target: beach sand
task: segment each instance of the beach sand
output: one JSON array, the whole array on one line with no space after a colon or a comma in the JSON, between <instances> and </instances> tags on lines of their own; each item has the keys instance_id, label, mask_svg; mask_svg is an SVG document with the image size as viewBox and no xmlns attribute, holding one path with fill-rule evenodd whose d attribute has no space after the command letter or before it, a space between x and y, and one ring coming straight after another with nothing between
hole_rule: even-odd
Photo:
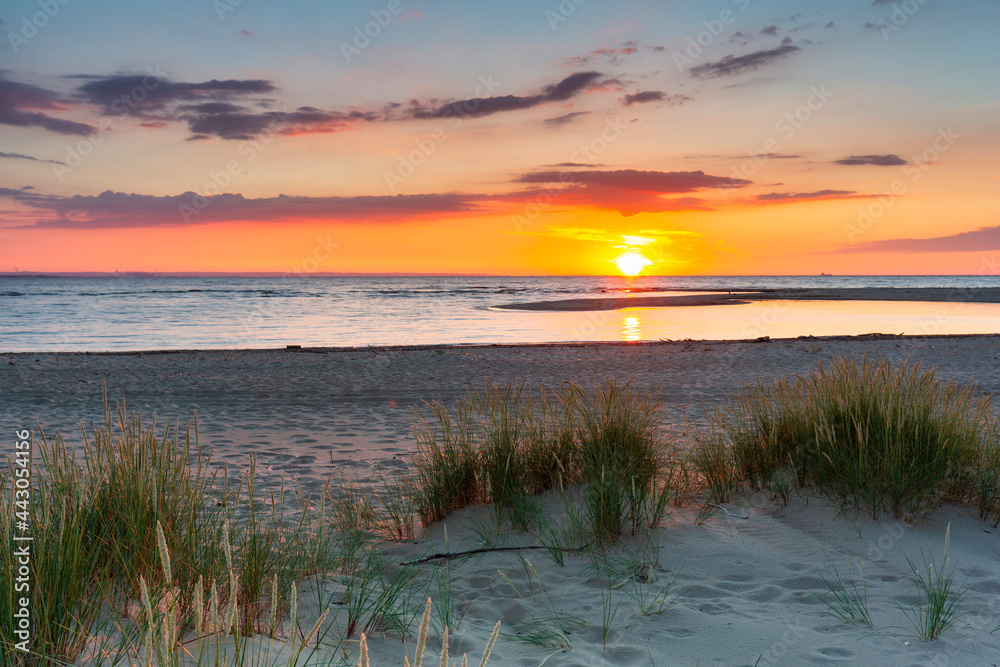
<instances>
[{"instance_id":1,"label":"beach sand","mask_svg":"<svg viewBox=\"0 0 1000 667\"><path fill-rule=\"evenodd\" d=\"M560 567L541 549L522 552L539 576L536 582L516 553L491 553L451 561L456 600L463 619L452 639L452 655L467 652L474 665L496 620L502 620L505 634L494 650L492 665L564 664L569 665L799 665L804 664L997 665L1000 658L1000 602L1000 532L971 509L947 506L913 522L842 514L824 497L794 494L787 508L772 501L766 492L744 492L726 506L735 517L719 510L699 524L697 507L677 508L656 535L660 548L653 575L660 586L676 575L675 600L658 615L642 616L629 594L657 584L628 583L605 594L617 610L604 650L601 573L588 557L569 553ZM38 424L50 434L59 428L71 443L80 441L79 428L101 419L103 382L111 401L122 399L145 415L184 423L197 411L202 442L212 448L214 461L243 469L256 452L261 486L275 485L282 474L294 476L308 489L319 490L331 474L370 479L374 470L404 467L413 448L411 408L438 397L449 401L488 379L496 383L519 381L553 387L570 378L580 382L631 377L640 386L659 385L670 404L669 421L676 426L703 418L703 411L748 380L805 372L821 358L878 353L894 362L906 360L937 368L941 379L977 383L987 394L1000 390L1000 336L911 337L872 336L781 340L366 349L0 355L0 423L6 433ZM951 523L950 563L969 590L963 618L937 642L919 640L904 613L918 591L906 555L919 565L930 552L941 562L947 525ZM456 513L408 542L390 542L385 549L401 561L445 550L444 526L450 550L476 547L472 527L489 515L486 508L474 507ZM835 565L843 575L858 576L862 561L874 628L838 625L818 600ZM518 642L509 633L545 625L546 605L579 619L568 638L573 648L543 649ZM403 647L397 637L375 637L370 644L374 665L400 664ZM616 553L621 557L642 549L627 537ZM537 544L537 538L512 533L506 544ZM426 578L443 562L412 565Z\"/></svg>"},{"instance_id":2,"label":"beach sand","mask_svg":"<svg viewBox=\"0 0 1000 667\"><path fill-rule=\"evenodd\" d=\"M626 295L505 304L494 306L501 309L537 311L601 311L645 307L650 308L744 304L756 301L879 301L949 303L955 304L968 303L995 304L1000 302L1000 288L903 288L867 287L863 288L785 288L781 289L737 290L709 293L692 289L682 289L670 290L676 292L698 292L693 294L653 295L642 295L642 289L632 291Z\"/></svg>"}]
</instances>

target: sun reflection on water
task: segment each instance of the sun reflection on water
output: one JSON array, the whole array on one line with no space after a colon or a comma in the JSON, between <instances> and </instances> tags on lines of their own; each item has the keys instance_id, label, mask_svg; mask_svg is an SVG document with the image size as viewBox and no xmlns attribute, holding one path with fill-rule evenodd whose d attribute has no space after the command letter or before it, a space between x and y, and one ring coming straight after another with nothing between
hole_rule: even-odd
<instances>
[{"instance_id":1,"label":"sun reflection on water","mask_svg":"<svg viewBox=\"0 0 1000 667\"><path fill-rule=\"evenodd\" d=\"M636 341L641 339L642 335L640 328L640 322L638 317L632 316L624 318L622 326L622 336L625 341Z\"/></svg>"}]
</instances>

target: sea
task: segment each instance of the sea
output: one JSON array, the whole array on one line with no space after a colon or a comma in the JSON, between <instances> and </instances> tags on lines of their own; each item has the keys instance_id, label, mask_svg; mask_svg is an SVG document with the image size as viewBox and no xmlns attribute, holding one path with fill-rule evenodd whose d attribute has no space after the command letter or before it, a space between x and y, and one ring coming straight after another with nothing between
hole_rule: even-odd
<instances>
[{"instance_id":1,"label":"sea","mask_svg":"<svg viewBox=\"0 0 1000 667\"><path fill-rule=\"evenodd\" d=\"M882 287L1000 287L1000 276L808 276L588 277L330 277L308 276L268 277L174 277L151 274L118 274L99 277L17 275L0 278L0 352L78 351L83 352L210 349L283 348L289 345L335 347L671 340L720 340L866 334L1000 333L1000 305L963 303L847 302L774 301L737 305L658 308L630 308L614 311L556 312L497 309L501 304L615 296L669 294L677 290L722 291L737 289Z\"/></svg>"}]
</instances>

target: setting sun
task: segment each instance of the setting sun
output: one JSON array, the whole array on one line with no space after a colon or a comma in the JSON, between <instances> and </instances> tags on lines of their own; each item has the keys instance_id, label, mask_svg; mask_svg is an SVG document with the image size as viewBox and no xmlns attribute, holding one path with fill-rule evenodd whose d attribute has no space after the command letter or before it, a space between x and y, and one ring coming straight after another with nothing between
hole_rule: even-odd
<instances>
[{"instance_id":1,"label":"setting sun","mask_svg":"<svg viewBox=\"0 0 1000 667\"><path fill-rule=\"evenodd\" d=\"M628 251L619 255L613 260L616 266L621 273L626 276L637 276L646 267L653 263L640 253L635 251Z\"/></svg>"}]
</instances>

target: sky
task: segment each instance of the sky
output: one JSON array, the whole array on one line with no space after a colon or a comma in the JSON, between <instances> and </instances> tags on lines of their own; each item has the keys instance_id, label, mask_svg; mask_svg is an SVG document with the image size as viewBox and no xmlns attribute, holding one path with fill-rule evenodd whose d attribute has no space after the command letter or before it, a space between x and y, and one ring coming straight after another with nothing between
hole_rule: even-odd
<instances>
[{"instance_id":1,"label":"sky","mask_svg":"<svg viewBox=\"0 0 1000 667\"><path fill-rule=\"evenodd\" d=\"M331 1L179 0L169 3L63 0L6 0L0 14L0 271L155 271L409 273L540 275L1000 274L1000 3L996 0L726 0L702 1L512 0L502 3L413 0Z\"/></svg>"}]
</instances>

